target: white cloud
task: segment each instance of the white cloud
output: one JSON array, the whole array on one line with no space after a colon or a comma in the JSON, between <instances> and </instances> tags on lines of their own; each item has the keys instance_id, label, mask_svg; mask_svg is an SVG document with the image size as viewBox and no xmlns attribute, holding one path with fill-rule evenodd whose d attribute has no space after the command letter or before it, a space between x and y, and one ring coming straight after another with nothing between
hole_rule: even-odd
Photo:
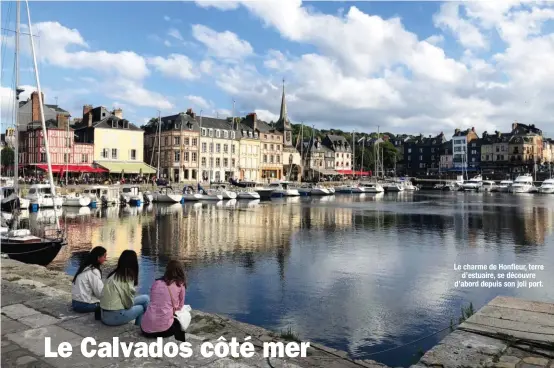
<instances>
[{"instance_id":1,"label":"white cloud","mask_svg":"<svg viewBox=\"0 0 554 368\"><path fill-rule=\"evenodd\" d=\"M441 5L439 13L435 14L433 18L435 25L444 29L448 29L452 31L462 45L467 48L484 48L488 46L488 43L478 27L473 24L468 20L460 17L459 10L461 5L454 2L446 2Z\"/></svg>"},{"instance_id":2,"label":"white cloud","mask_svg":"<svg viewBox=\"0 0 554 368\"><path fill-rule=\"evenodd\" d=\"M196 4L204 8L214 8L225 11L226 10L233 10L239 7L239 1L225 0L197 0Z\"/></svg>"},{"instance_id":3,"label":"white cloud","mask_svg":"<svg viewBox=\"0 0 554 368\"><path fill-rule=\"evenodd\" d=\"M200 24L192 25L192 31L193 37L207 48L210 55L218 58L232 60L240 60L250 56L253 52L252 46L246 41L241 39L234 33L229 31L217 32L210 28Z\"/></svg>"},{"instance_id":4,"label":"white cloud","mask_svg":"<svg viewBox=\"0 0 554 368\"><path fill-rule=\"evenodd\" d=\"M184 41L184 39L180 32L180 31L175 28L171 28L170 30L169 28L168 35L171 37L176 39L180 41Z\"/></svg>"},{"instance_id":5,"label":"white cloud","mask_svg":"<svg viewBox=\"0 0 554 368\"><path fill-rule=\"evenodd\" d=\"M150 91L142 86L142 84L136 81L122 78L120 79L112 80L109 88L105 88L102 92L107 96L111 98L124 101L135 106L156 108L162 110L168 110L174 108L174 105L164 96L158 92Z\"/></svg>"},{"instance_id":6,"label":"white cloud","mask_svg":"<svg viewBox=\"0 0 554 368\"><path fill-rule=\"evenodd\" d=\"M196 109L203 109L207 110L213 106L213 103L210 101L208 101L201 96L189 95L185 97Z\"/></svg>"},{"instance_id":7,"label":"white cloud","mask_svg":"<svg viewBox=\"0 0 554 368\"><path fill-rule=\"evenodd\" d=\"M191 80L197 78L198 74L194 72L193 67L193 63L187 56L179 54L171 54L168 58L164 58L159 56L148 59L148 63L161 73L167 77L174 77L185 80Z\"/></svg>"},{"instance_id":8,"label":"white cloud","mask_svg":"<svg viewBox=\"0 0 554 368\"><path fill-rule=\"evenodd\" d=\"M253 111L257 114L258 119L268 122L268 123L272 121L275 122L279 119L279 115L263 109L257 109Z\"/></svg>"}]
</instances>

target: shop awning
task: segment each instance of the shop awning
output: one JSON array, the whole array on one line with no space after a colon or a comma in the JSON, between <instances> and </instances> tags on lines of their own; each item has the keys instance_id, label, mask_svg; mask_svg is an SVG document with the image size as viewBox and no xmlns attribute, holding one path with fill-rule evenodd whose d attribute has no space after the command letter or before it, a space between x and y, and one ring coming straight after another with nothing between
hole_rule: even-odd
<instances>
[{"instance_id":1,"label":"shop awning","mask_svg":"<svg viewBox=\"0 0 554 368\"><path fill-rule=\"evenodd\" d=\"M97 173L107 172L107 170L103 168L99 167L94 167L91 165L52 165L52 169L53 173L66 172L66 171L71 172ZM42 171L48 171L48 164L40 164L35 166Z\"/></svg>"},{"instance_id":2,"label":"shop awning","mask_svg":"<svg viewBox=\"0 0 554 368\"><path fill-rule=\"evenodd\" d=\"M312 170L321 174L322 175L339 175L339 174L336 170L328 169L312 169Z\"/></svg>"},{"instance_id":3,"label":"shop awning","mask_svg":"<svg viewBox=\"0 0 554 368\"><path fill-rule=\"evenodd\" d=\"M143 162L118 162L100 161L95 162L107 170L111 173L124 174L155 174L157 169Z\"/></svg>"},{"instance_id":4,"label":"shop awning","mask_svg":"<svg viewBox=\"0 0 554 368\"><path fill-rule=\"evenodd\" d=\"M350 175L363 176L367 176L371 175L371 172L367 171L362 171L344 170L337 170L338 174L345 175Z\"/></svg>"}]
</instances>

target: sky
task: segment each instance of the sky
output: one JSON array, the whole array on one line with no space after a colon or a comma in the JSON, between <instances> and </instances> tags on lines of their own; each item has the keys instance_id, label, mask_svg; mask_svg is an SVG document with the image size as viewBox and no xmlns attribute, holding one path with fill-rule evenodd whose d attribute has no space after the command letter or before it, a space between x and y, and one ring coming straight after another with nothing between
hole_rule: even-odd
<instances>
[{"instance_id":1,"label":"sky","mask_svg":"<svg viewBox=\"0 0 554 368\"><path fill-rule=\"evenodd\" d=\"M554 2L523 2L514 0L457 2L303 2L299 0L221 1L204 0L192 2L29 2L41 83L47 103L57 103L74 117L81 117L83 104L122 108L125 117L139 126L159 113L166 116L191 109L206 116L244 116L252 111L267 122L278 118L283 78L286 88L288 113L292 121L323 129L338 128L348 131L385 131L414 134L452 134L454 130L475 127L477 132L508 131L514 121L538 125L549 137L554 135L552 112L554 108ZM2 48L1 107L2 129L11 124L14 77L14 35L15 19L15 3L2 1ZM20 85L26 88L24 100L36 86L29 37L21 35ZM22 4L22 32L28 32L26 10Z\"/></svg>"}]
</instances>

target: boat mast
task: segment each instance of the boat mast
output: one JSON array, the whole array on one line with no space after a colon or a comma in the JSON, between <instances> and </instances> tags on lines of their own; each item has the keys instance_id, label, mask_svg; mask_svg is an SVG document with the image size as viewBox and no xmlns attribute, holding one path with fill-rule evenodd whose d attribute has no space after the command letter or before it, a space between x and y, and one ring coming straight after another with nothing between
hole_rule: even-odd
<instances>
[{"instance_id":1,"label":"boat mast","mask_svg":"<svg viewBox=\"0 0 554 368\"><path fill-rule=\"evenodd\" d=\"M301 122L300 143L301 160L300 163L301 168L300 179L300 183L302 182L302 178L304 173L303 170L304 165L303 148L303 128L304 126L303 121ZM289 178L286 179L290 180L290 172L292 171L292 167L293 165L291 163L289 170Z\"/></svg>"},{"instance_id":2,"label":"boat mast","mask_svg":"<svg viewBox=\"0 0 554 368\"><path fill-rule=\"evenodd\" d=\"M353 129L352 134L352 147L353 153L352 168L353 176L355 179L355 160L356 162L355 155L355 132Z\"/></svg>"},{"instance_id":3,"label":"boat mast","mask_svg":"<svg viewBox=\"0 0 554 368\"><path fill-rule=\"evenodd\" d=\"M229 160L228 164L229 170L229 178L231 178L232 170L232 153L233 141L231 138L231 132L229 132L230 145L229 148ZM235 119L234 115L235 111L235 101L233 98L232 117L232 123L231 127L232 131L234 131L235 125ZM237 125L237 129L238 131L238 127ZM239 150L240 152L240 148L239 146Z\"/></svg>"},{"instance_id":4,"label":"boat mast","mask_svg":"<svg viewBox=\"0 0 554 368\"><path fill-rule=\"evenodd\" d=\"M161 172L160 171L160 165L161 145L161 112L162 111L158 110L158 150L157 169L157 177L159 180Z\"/></svg>"},{"instance_id":5,"label":"boat mast","mask_svg":"<svg viewBox=\"0 0 554 368\"><path fill-rule=\"evenodd\" d=\"M18 87L19 83L19 47L20 25L20 1L18 0L16 2L16 25L15 48L15 95L14 93L15 101L14 100L15 108L15 129L14 152L14 192L19 199L19 129L19 91Z\"/></svg>"},{"instance_id":6,"label":"boat mast","mask_svg":"<svg viewBox=\"0 0 554 368\"><path fill-rule=\"evenodd\" d=\"M66 140L67 157L66 164L66 187L68 184L68 169L70 157L71 157L70 152L70 145L69 126L69 121L67 121L66 137L65 142Z\"/></svg>"},{"instance_id":7,"label":"boat mast","mask_svg":"<svg viewBox=\"0 0 554 368\"><path fill-rule=\"evenodd\" d=\"M363 135L361 142L362 140L362 156L361 161L360 176L364 175L363 174L364 168L364 163L363 165L364 159L365 145L365 141L366 137L364 136Z\"/></svg>"},{"instance_id":8,"label":"boat mast","mask_svg":"<svg viewBox=\"0 0 554 368\"><path fill-rule=\"evenodd\" d=\"M30 11L28 0L26 0L29 33L31 42L31 46L35 76L37 87L42 128L44 139L46 155L48 170L48 174L50 183L50 187L53 199L55 217L56 219L56 228L59 232L60 228L59 221L58 217L56 213L56 206L55 201L56 197L56 188L54 184L48 138L48 133L46 128L44 111L44 107L42 99L42 92L40 84L36 54L35 49L34 39L31 22Z\"/></svg>"}]
</instances>

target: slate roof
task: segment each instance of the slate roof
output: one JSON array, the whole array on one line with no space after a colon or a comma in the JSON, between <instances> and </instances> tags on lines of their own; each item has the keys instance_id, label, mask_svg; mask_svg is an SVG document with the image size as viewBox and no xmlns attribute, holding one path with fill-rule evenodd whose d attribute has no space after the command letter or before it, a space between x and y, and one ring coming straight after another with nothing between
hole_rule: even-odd
<instances>
[{"instance_id":1,"label":"slate roof","mask_svg":"<svg viewBox=\"0 0 554 368\"><path fill-rule=\"evenodd\" d=\"M105 107L100 106L91 110L92 114L92 128L118 129L122 129L136 131L141 131L143 130L130 122L126 119L121 119L109 112ZM89 128L88 123L89 122L83 121L76 124L72 127L76 130L82 129Z\"/></svg>"},{"instance_id":2,"label":"slate roof","mask_svg":"<svg viewBox=\"0 0 554 368\"><path fill-rule=\"evenodd\" d=\"M162 125L161 130L164 131L177 130L181 130L181 125L183 130L190 130L198 132L199 130L199 122L192 117L184 113L177 114L161 117ZM143 127L147 134L156 134L158 129L158 122L156 121L154 122L150 122Z\"/></svg>"}]
</instances>

